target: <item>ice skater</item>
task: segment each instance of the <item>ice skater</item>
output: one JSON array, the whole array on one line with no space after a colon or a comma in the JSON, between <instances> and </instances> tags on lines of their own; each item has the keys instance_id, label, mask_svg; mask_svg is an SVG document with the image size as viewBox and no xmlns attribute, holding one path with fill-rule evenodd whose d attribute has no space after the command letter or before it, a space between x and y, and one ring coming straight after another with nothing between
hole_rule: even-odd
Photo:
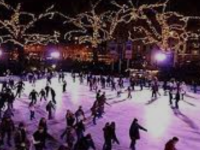
<instances>
[{"instance_id":1,"label":"ice skater","mask_svg":"<svg viewBox=\"0 0 200 150\"><path fill-rule=\"evenodd\" d=\"M67 92L66 91L67 83L65 79L63 82L62 88L63 86L63 93Z\"/></svg>"},{"instance_id":2,"label":"ice skater","mask_svg":"<svg viewBox=\"0 0 200 150\"><path fill-rule=\"evenodd\" d=\"M48 113L48 118L49 120L53 119L52 113L54 109L55 111L55 107L52 101L51 101L47 104L46 109Z\"/></svg>"},{"instance_id":3,"label":"ice skater","mask_svg":"<svg viewBox=\"0 0 200 150\"><path fill-rule=\"evenodd\" d=\"M31 99L31 103L36 104L37 102L37 97L39 97L39 96L38 92L33 89L30 93L29 95L29 99Z\"/></svg>"},{"instance_id":4,"label":"ice skater","mask_svg":"<svg viewBox=\"0 0 200 150\"><path fill-rule=\"evenodd\" d=\"M39 94L40 96L40 100L41 102L43 98L46 102L47 101L46 94L45 90L43 89L42 88Z\"/></svg>"},{"instance_id":5,"label":"ice skater","mask_svg":"<svg viewBox=\"0 0 200 150\"><path fill-rule=\"evenodd\" d=\"M130 85L127 90L128 92L127 100L128 99L132 99L132 91Z\"/></svg>"},{"instance_id":6,"label":"ice skater","mask_svg":"<svg viewBox=\"0 0 200 150\"><path fill-rule=\"evenodd\" d=\"M165 146L165 149L163 150L177 150L176 147L175 147L179 140L177 137L174 137L168 141Z\"/></svg>"},{"instance_id":7,"label":"ice skater","mask_svg":"<svg viewBox=\"0 0 200 150\"><path fill-rule=\"evenodd\" d=\"M56 93L54 89L52 88L50 89L52 100L53 103L56 104L56 98L55 100L56 96Z\"/></svg>"},{"instance_id":8,"label":"ice skater","mask_svg":"<svg viewBox=\"0 0 200 150\"><path fill-rule=\"evenodd\" d=\"M29 105L30 115L30 120L36 119L35 118L35 104L34 103L30 103Z\"/></svg>"},{"instance_id":9,"label":"ice skater","mask_svg":"<svg viewBox=\"0 0 200 150\"><path fill-rule=\"evenodd\" d=\"M138 120L136 119L134 119L129 130L129 134L131 141L131 142L130 146L131 150L136 150L135 145L136 147L136 141L140 139L140 134L139 130L142 130L147 132L147 129L146 129L140 125L138 124Z\"/></svg>"}]
</instances>

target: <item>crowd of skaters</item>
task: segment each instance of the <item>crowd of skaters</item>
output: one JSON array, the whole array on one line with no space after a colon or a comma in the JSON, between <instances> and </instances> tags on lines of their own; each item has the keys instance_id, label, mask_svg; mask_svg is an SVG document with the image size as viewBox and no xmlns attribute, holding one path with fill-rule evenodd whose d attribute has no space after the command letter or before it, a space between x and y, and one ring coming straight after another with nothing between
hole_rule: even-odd
<instances>
[{"instance_id":1,"label":"crowd of skaters","mask_svg":"<svg viewBox=\"0 0 200 150\"><path fill-rule=\"evenodd\" d=\"M16 150L29 150L31 142L35 149L36 150L42 150L46 149L46 142L51 136L48 132L48 125L46 119L50 120L54 119L53 114L56 104L56 92L51 86L52 80L55 76L55 73L49 71L46 73L29 73L25 75L23 74L20 80L15 83L14 79L10 78L2 83L2 89L0 95L0 116L1 120L0 129L0 144L3 148L6 145L13 147L14 146ZM106 88L110 88L111 91L116 91L117 97L120 97L122 93L127 92L127 99L132 99L135 88L135 86L139 86L142 92L145 86L152 91L152 99L157 99L159 94L159 85L160 83L156 77L150 79L143 77L130 77L129 81L130 85L126 88L124 84L124 77L115 78L112 76L96 76L90 73L88 74L81 73L77 74L72 72L71 75L74 83L79 79L80 84L84 84L85 79L90 91L96 92L96 99L90 109L93 123L95 126L98 118L102 118L105 113L105 105L111 106L106 99L106 93L101 91ZM59 150L89 150L90 148L96 150L95 144L91 134L85 134L86 128L85 123L86 117L82 105L74 112L68 109L65 117L66 119L66 128L60 137L65 142L59 148ZM33 134L32 139L28 139L25 124L21 121L18 126L14 121L14 106L16 98L20 98L27 85L23 81L27 81L35 87L37 80L41 79L46 77L46 85L39 92L34 89L30 92L29 96L30 102L28 107L30 111L30 120L35 120L35 105L40 101L48 101L45 109L48 114L47 118L41 118L38 124L38 127ZM179 82L172 78L169 82L165 81L163 84L164 96L169 96L169 103L173 109L179 109L179 102L182 98L183 100L188 88L184 82ZM116 134L116 130L117 126L115 122L108 122L103 129L104 141L103 150L112 150L112 144L120 144ZM131 141L130 148L132 150L136 150L136 141L140 139L139 130L148 131L139 124L137 119L135 118L130 126L129 135ZM62 86L62 92L66 93L67 82L65 78L65 75L62 71L58 73L58 81ZM165 150L175 150L175 144L179 141L176 136L165 145ZM12 145L11 139L14 139L14 145ZM173 99L175 99L174 108L173 105ZM127 89L123 91L124 87ZM48 99L52 99L49 102Z\"/></svg>"}]
</instances>

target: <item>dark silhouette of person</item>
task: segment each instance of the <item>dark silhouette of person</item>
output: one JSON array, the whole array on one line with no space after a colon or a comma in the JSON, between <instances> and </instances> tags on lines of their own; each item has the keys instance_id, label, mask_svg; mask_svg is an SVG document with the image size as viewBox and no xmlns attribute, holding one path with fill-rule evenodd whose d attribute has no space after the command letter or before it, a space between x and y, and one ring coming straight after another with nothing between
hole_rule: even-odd
<instances>
[{"instance_id":1,"label":"dark silhouette of person","mask_svg":"<svg viewBox=\"0 0 200 150\"><path fill-rule=\"evenodd\" d=\"M165 149L163 150L177 150L175 146L179 140L177 137L174 137L168 141L165 146Z\"/></svg>"},{"instance_id":2,"label":"dark silhouette of person","mask_svg":"<svg viewBox=\"0 0 200 150\"><path fill-rule=\"evenodd\" d=\"M146 129L140 125L138 124L138 120L136 119L134 119L129 130L129 134L131 141L131 142L130 146L131 150L136 150L135 145L136 145L136 141L140 139L140 134L139 130L142 130L147 132L147 129Z\"/></svg>"}]
</instances>

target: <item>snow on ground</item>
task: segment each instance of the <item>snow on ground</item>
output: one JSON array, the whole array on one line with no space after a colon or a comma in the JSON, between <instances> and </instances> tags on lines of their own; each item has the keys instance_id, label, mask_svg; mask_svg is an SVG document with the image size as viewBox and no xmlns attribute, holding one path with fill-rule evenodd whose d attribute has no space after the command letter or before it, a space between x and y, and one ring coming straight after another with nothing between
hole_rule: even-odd
<instances>
[{"instance_id":1,"label":"snow on ground","mask_svg":"<svg viewBox=\"0 0 200 150\"><path fill-rule=\"evenodd\" d=\"M200 119L199 115L200 109L200 97L191 93L185 100L180 102L180 111L173 110L169 105L168 96L162 96L155 101L151 101L151 92L147 88L143 91L139 91L139 87L133 94L133 98L130 100L126 99L127 95L126 91L119 99L116 95L115 91L111 92L109 88L105 90L107 99L111 106L106 106L106 113L102 119L97 120L97 126L94 126L89 118L87 122L87 129L86 133L91 133L97 148L97 150L102 150L103 142L104 142L102 129L106 122L115 121L117 125L116 128L116 132L120 142L120 145L113 145L113 150L128 150L130 143L128 131L131 124L134 118L138 118L141 125L148 129L148 132L141 131L141 140L138 141L137 146L137 150L160 150L164 149L164 146L167 141L174 136L180 137L180 141L177 146L177 150L200 150ZM80 85L78 79L74 84L70 75L68 75L67 80L68 84L66 93L62 94L62 85L58 83L58 78L53 79L52 87L56 90L57 96L56 95L57 105L54 120L48 121L49 132L57 141L47 143L48 150L56 150L56 147L63 142L60 138L60 134L66 127L65 118L66 110L69 109L74 112L80 105L82 105L87 117L90 118L90 108L95 99L95 92L90 92L89 88L86 84ZM37 127L39 119L44 116L47 117L47 114L45 110L46 102L37 103L36 120L32 121L29 121L29 115L28 104L30 101L27 97L29 93L34 87L28 83L26 83L26 89L21 99L16 99L14 120L17 122L24 121L27 127L30 138ZM46 84L46 80L38 80L35 89L39 92ZM162 90L160 90L161 94L163 95ZM12 148L8 150L14 150Z\"/></svg>"}]
</instances>

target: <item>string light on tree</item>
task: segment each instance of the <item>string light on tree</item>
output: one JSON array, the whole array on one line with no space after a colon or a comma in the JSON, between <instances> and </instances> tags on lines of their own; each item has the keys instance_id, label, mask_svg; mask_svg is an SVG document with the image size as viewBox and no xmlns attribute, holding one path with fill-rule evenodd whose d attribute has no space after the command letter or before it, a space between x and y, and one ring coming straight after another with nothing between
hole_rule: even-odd
<instances>
[{"instance_id":1,"label":"string light on tree","mask_svg":"<svg viewBox=\"0 0 200 150\"><path fill-rule=\"evenodd\" d=\"M56 14L56 12L52 11L54 7L55 6L52 6L46 9L45 12L40 14L36 16L35 14L27 12L21 11L21 6L20 2L16 7L14 7L6 3L5 2L4 0L0 0L0 7L4 7L9 13L11 13L10 19L0 19L0 30L2 30L5 32L1 32L0 39L1 44L10 42L23 48L24 48L25 45L30 44L40 44L57 43L60 35L56 30L53 34L52 34L30 33L30 29L34 27L36 22L37 22L45 18L52 19ZM30 20L25 23L21 23L23 18L26 18L26 20Z\"/></svg>"}]
</instances>

